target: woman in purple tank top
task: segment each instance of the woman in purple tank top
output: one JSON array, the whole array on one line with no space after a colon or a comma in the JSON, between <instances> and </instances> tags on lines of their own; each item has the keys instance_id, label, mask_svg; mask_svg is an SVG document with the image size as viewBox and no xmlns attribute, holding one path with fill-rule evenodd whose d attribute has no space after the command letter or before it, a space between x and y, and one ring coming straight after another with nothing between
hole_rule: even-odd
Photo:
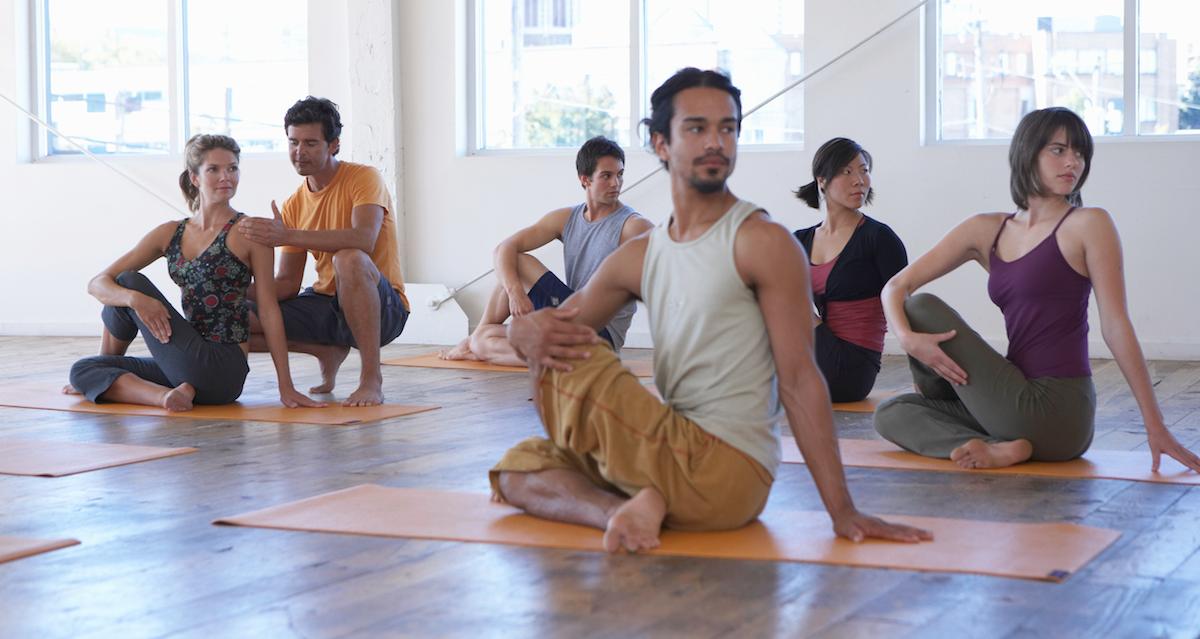
<instances>
[{"instance_id":1,"label":"woman in purple tank top","mask_svg":"<svg viewBox=\"0 0 1200 639\"><path fill-rule=\"evenodd\" d=\"M101 355L76 361L64 392L81 394L95 402L108 401L160 406L170 411L187 411L195 404L220 404L234 402L240 395L248 371L247 358L250 337L247 298L252 276L256 283L260 316L275 367L282 403L287 406L322 406L294 389L288 365L286 340L274 288L273 249L230 232L243 216L230 205L239 181L239 147L231 137L216 135L196 135L186 144L185 155L187 167L180 176L179 184L193 214L191 218L163 223L140 240L136 246L90 281L88 291L104 305ZM180 314L146 276L138 271L165 256L170 277L181 287L184 314ZM150 358L125 356L128 346L140 332L151 354Z\"/></svg>"},{"instance_id":2,"label":"woman in purple tank top","mask_svg":"<svg viewBox=\"0 0 1200 639\"><path fill-rule=\"evenodd\" d=\"M1056 107L1031 112L1021 120L1010 145L1010 190L1018 212L977 214L954 228L931 250L894 276L883 289L882 299L887 320L909 357L918 392L900 396L881 404L875 415L876 430L885 438L917 454L951 459L964 468L1004 467L1028 460L1064 461L1083 455L1092 441L1096 402L1087 353L1087 307L1093 288L1098 304L1102 333L1138 403L1146 429L1155 472L1164 453L1200 473L1200 458L1181 445L1165 426L1127 309L1120 242L1111 216L1103 208L1083 207L1080 192L1090 168L1094 142L1083 121L1068 109ZM921 287L969 261L978 262L988 273L988 294L1003 313L1010 346L1005 357L996 352L945 303L931 294L913 294Z\"/></svg>"}]
</instances>

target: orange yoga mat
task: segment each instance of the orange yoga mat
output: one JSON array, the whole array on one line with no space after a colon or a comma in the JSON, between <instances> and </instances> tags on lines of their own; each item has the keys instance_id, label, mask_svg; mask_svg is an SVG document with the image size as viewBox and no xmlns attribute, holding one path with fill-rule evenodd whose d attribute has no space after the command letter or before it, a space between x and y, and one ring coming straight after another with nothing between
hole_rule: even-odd
<instances>
[{"instance_id":1,"label":"orange yoga mat","mask_svg":"<svg viewBox=\"0 0 1200 639\"><path fill-rule=\"evenodd\" d=\"M55 477L197 452L195 447L172 448L102 443L22 440L0 440L0 474Z\"/></svg>"},{"instance_id":2,"label":"orange yoga mat","mask_svg":"<svg viewBox=\"0 0 1200 639\"><path fill-rule=\"evenodd\" d=\"M431 368L502 372L528 372L528 368L524 366L510 366L470 360L441 360L436 353L428 353L424 355L387 359L381 362L388 365ZM622 362L636 377L651 377L653 364L651 360L632 360Z\"/></svg>"},{"instance_id":3,"label":"orange yoga mat","mask_svg":"<svg viewBox=\"0 0 1200 639\"><path fill-rule=\"evenodd\" d=\"M856 402L836 403L832 404L833 410L843 412L873 413L880 403L901 393L886 391L872 391L865 399Z\"/></svg>"},{"instance_id":4,"label":"orange yoga mat","mask_svg":"<svg viewBox=\"0 0 1200 639\"><path fill-rule=\"evenodd\" d=\"M79 544L79 540L69 539L39 539L5 536L0 536L0 563L6 562Z\"/></svg>"},{"instance_id":5,"label":"orange yoga mat","mask_svg":"<svg viewBox=\"0 0 1200 639\"><path fill-rule=\"evenodd\" d=\"M660 548L648 554L776 561L808 562L841 565L984 574L1062 582L1120 537L1120 532L1063 523L1019 524L920 517L893 517L889 519L932 530L936 540L919 544L870 541L859 544L836 538L825 512L784 511L768 509L760 521L734 531L704 533L664 531ZM218 524L392 537L432 539L602 551L601 530L549 521L529 516L508 505L493 502L484 494L393 488L367 484L242 515L218 520Z\"/></svg>"},{"instance_id":6,"label":"orange yoga mat","mask_svg":"<svg viewBox=\"0 0 1200 639\"><path fill-rule=\"evenodd\" d=\"M170 417L213 420L230 420L331 425L347 425L371 422L433 410L439 407L390 404L368 407L344 407L335 401L323 408L288 408L281 405L277 396L243 396L237 403L212 406L198 406L186 412L170 412L162 408L128 404L109 403L95 404L78 395L65 395L49 385L38 386L16 385L0 387L0 406L90 413Z\"/></svg>"},{"instance_id":7,"label":"orange yoga mat","mask_svg":"<svg viewBox=\"0 0 1200 639\"><path fill-rule=\"evenodd\" d=\"M839 439L843 464L847 466L910 470L1040 476L1070 479L1110 479L1191 485L1200 485L1200 473L1193 472L1171 458L1163 456L1158 474L1150 472L1151 457L1148 451L1089 450L1082 458L1065 462L1027 462L1009 467L993 469L963 469L950 460L925 457L905 451L888 441ZM793 438L784 436L782 446L784 463L805 463Z\"/></svg>"},{"instance_id":8,"label":"orange yoga mat","mask_svg":"<svg viewBox=\"0 0 1200 639\"><path fill-rule=\"evenodd\" d=\"M58 389L45 386L12 386L0 388L0 405L21 408L42 408L49 411L68 411L82 413L127 414L156 417L180 417L190 419L235 419L244 422L276 422L284 424L319 424L330 426L361 424L433 410L439 406L411 406L400 404L385 404L381 406L343 406L335 400L323 408L290 408L283 406L275 395L267 396L244 395L236 402L219 406L196 406L190 411L175 413L153 406L141 406L134 404L94 404L78 395L63 395Z\"/></svg>"}]
</instances>

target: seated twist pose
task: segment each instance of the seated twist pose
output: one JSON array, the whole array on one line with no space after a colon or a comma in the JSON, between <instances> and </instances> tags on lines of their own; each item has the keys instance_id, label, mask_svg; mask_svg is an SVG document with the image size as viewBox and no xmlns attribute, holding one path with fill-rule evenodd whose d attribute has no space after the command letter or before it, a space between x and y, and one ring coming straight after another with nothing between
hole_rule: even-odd
<instances>
[{"instance_id":1,"label":"seated twist pose","mask_svg":"<svg viewBox=\"0 0 1200 639\"><path fill-rule=\"evenodd\" d=\"M907 353L919 393L901 395L882 404L875 413L875 427L882 436L908 450L931 457L950 458L964 468L1004 467L1026 461L1064 461L1081 456L1092 442L1096 402L1087 349L1089 295L1094 290L1099 308L1101 331L1137 401L1147 433L1154 471L1163 453L1200 472L1200 459L1178 442L1165 425L1127 309L1120 240L1110 214L1102 208L1082 206L1080 193L1091 167L1093 140L1083 121L1068 109L1056 107L1027 113L1014 133L1009 152L1011 195L1018 208L1017 212L976 214L953 229L930 250L891 279L883 290L883 301L889 324ZM940 298L915 291L969 261L976 261L988 272L987 293L1003 314L1009 343L1006 357L995 351Z\"/></svg>"},{"instance_id":2,"label":"seated twist pose","mask_svg":"<svg viewBox=\"0 0 1200 639\"><path fill-rule=\"evenodd\" d=\"M813 208L825 208L825 221L818 225L796 231L795 235L809 255L811 285L818 316L815 320L815 352L818 365L825 378L834 402L862 401L869 393L880 370L886 323L879 296L884 284L908 263L903 243L890 227L862 213L859 209L873 200L874 192L870 182L874 163L870 154L854 141L846 138L834 138L822 145L814 156L812 164L813 181L800 188L795 194Z\"/></svg>"},{"instance_id":3,"label":"seated twist pose","mask_svg":"<svg viewBox=\"0 0 1200 639\"><path fill-rule=\"evenodd\" d=\"M106 401L161 406L171 411L187 411L195 404L221 404L233 402L240 396L248 370L247 360L249 329L247 293L252 277L257 280L262 321L277 375L281 402L287 406L322 406L294 389L288 366L286 343L272 280L273 250L230 232L246 218L230 206L239 182L239 147L233 139L218 135L196 135L188 141L185 150L186 167L178 180L193 216L178 222L167 222L152 230L132 249L90 281L87 291L104 304L101 354L74 363L65 392L82 394L94 402ZM182 290L182 316L147 277L139 272L160 257L166 257L168 272ZM150 351L150 358L124 356L130 344L140 331Z\"/></svg>"},{"instance_id":4,"label":"seated twist pose","mask_svg":"<svg viewBox=\"0 0 1200 639\"><path fill-rule=\"evenodd\" d=\"M690 68L679 71L653 93L649 128L654 151L669 171L674 210L668 222L622 245L605 260L594 277L559 309L545 309L514 318L507 333L512 346L529 363L535 403L548 437L527 439L508 451L489 474L495 496L540 517L604 529L603 545L608 551L652 549L659 544L660 529L711 530L741 527L756 518L764 507L780 460L780 400L838 534L856 541L871 536L914 542L930 537L926 531L891 524L859 512L850 498L838 452L827 390L812 357L812 323L804 252L789 232L753 204L737 198L725 184L734 167L741 112L740 91L722 74ZM655 380L665 404L643 387L595 333L633 298L646 302L655 349Z\"/></svg>"}]
</instances>

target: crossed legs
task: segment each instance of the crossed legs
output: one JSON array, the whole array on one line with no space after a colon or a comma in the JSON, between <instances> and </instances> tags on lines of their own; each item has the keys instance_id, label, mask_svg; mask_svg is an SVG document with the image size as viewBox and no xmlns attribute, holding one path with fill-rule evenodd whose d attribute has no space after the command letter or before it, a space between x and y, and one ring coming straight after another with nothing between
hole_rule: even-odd
<instances>
[{"instance_id":1,"label":"crossed legs","mask_svg":"<svg viewBox=\"0 0 1200 639\"><path fill-rule=\"evenodd\" d=\"M511 315L508 296L502 285L498 284L493 290L489 298L483 314L474 332L454 347L439 354L442 359L453 360L472 360L485 361L501 365L524 366L525 362L516 352L508 341L506 328L504 323ZM536 258L527 254L518 254L518 273L524 291L529 291L549 269Z\"/></svg>"}]
</instances>

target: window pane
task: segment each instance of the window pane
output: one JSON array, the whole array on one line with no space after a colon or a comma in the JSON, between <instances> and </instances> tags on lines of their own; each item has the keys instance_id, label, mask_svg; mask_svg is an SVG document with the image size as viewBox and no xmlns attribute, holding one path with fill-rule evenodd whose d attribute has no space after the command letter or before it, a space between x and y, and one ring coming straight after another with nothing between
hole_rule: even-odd
<instances>
[{"instance_id":1,"label":"window pane","mask_svg":"<svg viewBox=\"0 0 1200 639\"><path fill-rule=\"evenodd\" d=\"M1087 3L1068 0L943 0L941 5L940 44L942 52L940 120L942 139L981 139L1010 137L1021 117L1032 110L1052 106L1067 106L1084 118L1094 135L1122 133L1124 113L1123 84L1123 0L1093 0ZM1016 62L1006 65L1001 56Z\"/></svg>"},{"instance_id":2,"label":"window pane","mask_svg":"<svg viewBox=\"0 0 1200 639\"><path fill-rule=\"evenodd\" d=\"M94 153L160 153L168 150L169 124L167 61L167 4L161 0L131 0L122 3L117 11L112 4L92 0L46 0L46 18L48 23L47 110L49 122L63 133L76 139ZM49 154L78 153L77 149L57 136L49 135Z\"/></svg>"},{"instance_id":3,"label":"window pane","mask_svg":"<svg viewBox=\"0 0 1200 639\"><path fill-rule=\"evenodd\" d=\"M305 5L291 0L258 0L254 2L227 0L206 0L187 3L189 133L218 133L233 136L244 151L284 151L286 142L282 121L286 109L307 93L307 26Z\"/></svg>"},{"instance_id":4,"label":"window pane","mask_svg":"<svg viewBox=\"0 0 1200 639\"><path fill-rule=\"evenodd\" d=\"M800 0L744 0L714 3L708 0L646 0L646 82L647 102L651 91L682 67L719 68L729 73L733 82L742 92L743 108L748 110L803 75L803 48L804 2ZM803 141L803 90L799 87L781 96L743 121L740 143L798 143Z\"/></svg>"},{"instance_id":5,"label":"window pane","mask_svg":"<svg viewBox=\"0 0 1200 639\"><path fill-rule=\"evenodd\" d=\"M478 104L483 125L480 147L491 149L577 147L594 135L606 135L624 145L629 145L630 117L629 4L598 0L481 0L482 66Z\"/></svg>"},{"instance_id":6,"label":"window pane","mask_svg":"<svg viewBox=\"0 0 1200 639\"><path fill-rule=\"evenodd\" d=\"M1139 69L1139 132L1145 134L1170 134L1180 132L1200 133L1200 3L1182 3L1172 0L1140 0L1141 35Z\"/></svg>"}]
</instances>

